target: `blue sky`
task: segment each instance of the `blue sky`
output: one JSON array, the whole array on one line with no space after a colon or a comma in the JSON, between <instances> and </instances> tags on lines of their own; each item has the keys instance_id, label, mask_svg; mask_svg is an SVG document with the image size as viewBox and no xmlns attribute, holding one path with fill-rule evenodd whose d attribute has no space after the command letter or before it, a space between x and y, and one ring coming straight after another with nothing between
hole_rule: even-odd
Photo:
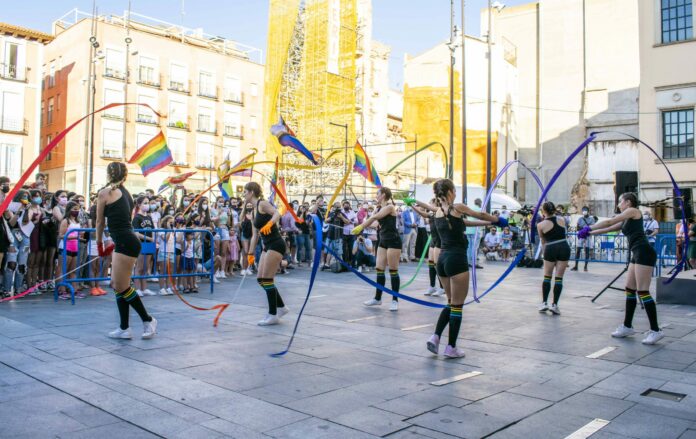
<instances>
[{"instance_id":1,"label":"blue sky","mask_svg":"<svg viewBox=\"0 0 696 439\"><path fill-rule=\"evenodd\" d=\"M446 0L373 0L373 38L390 45L392 49L390 64L390 82L393 88L401 88L403 58L405 53L418 54L449 37L450 2ZM206 33L226 37L265 50L267 30L268 0L184 0L183 25L192 28L203 28ZM92 0L31 0L22 2L13 2L12 7L4 8L0 20L10 23L50 33L52 22L73 8L89 12L92 8ZM172 23L181 24L182 0L132 0L132 11ZM472 35L479 35L480 10L487 5L487 0L466 0L466 33ZM100 14L108 13L121 14L128 8L128 0L96 0ZM508 5L526 4L530 0L509 0L502 2ZM460 25L459 10L460 0L455 0L457 15L454 22Z\"/></svg>"}]
</instances>

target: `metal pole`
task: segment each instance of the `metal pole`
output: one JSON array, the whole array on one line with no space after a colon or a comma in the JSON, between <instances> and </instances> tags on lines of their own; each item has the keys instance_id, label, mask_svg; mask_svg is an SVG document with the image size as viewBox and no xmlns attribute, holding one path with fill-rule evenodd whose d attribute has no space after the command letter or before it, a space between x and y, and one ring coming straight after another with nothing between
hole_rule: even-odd
<instances>
[{"instance_id":1,"label":"metal pole","mask_svg":"<svg viewBox=\"0 0 696 439\"><path fill-rule=\"evenodd\" d=\"M467 141L466 98L466 73L465 50L465 42L466 38L465 33L465 0L461 0L461 47L462 69L462 203L466 205L468 196L467 189Z\"/></svg>"},{"instance_id":2,"label":"metal pole","mask_svg":"<svg viewBox=\"0 0 696 439\"><path fill-rule=\"evenodd\" d=\"M451 0L450 29L450 81L449 85L450 89L450 102L449 135L450 139L449 148L449 155L448 178L453 180L453 166L454 144L454 69L455 65L454 50L454 0Z\"/></svg>"},{"instance_id":3,"label":"metal pole","mask_svg":"<svg viewBox=\"0 0 696 439\"><path fill-rule=\"evenodd\" d=\"M492 141L491 137L492 121L492 54L491 50L492 36L492 1L488 0L488 36L487 40L488 66L487 99L487 137L486 160L486 193L490 192L491 180L491 169ZM484 208L486 212L490 212L490 200Z\"/></svg>"},{"instance_id":4,"label":"metal pole","mask_svg":"<svg viewBox=\"0 0 696 439\"><path fill-rule=\"evenodd\" d=\"M95 119L94 110L95 112L96 96L96 65L94 65L95 58L92 55L91 60L91 70L92 74L90 78L91 90L91 100L90 113L92 113L90 119L90 130L88 164L88 179L87 190L90 191L93 184L94 158ZM95 19L98 12L95 0L93 8L93 33L94 39L92 42L92 53L95 54L99 45L97 40L98 24L97 20Z\"/></svg>"},{"instance_id":5,"label":"metal pole","mask_svg":"<svg viewBox=\"0 0 696 439\"><path fill-rule=\"evenodd\" d=\"M124 91L124 101L128 103L128 86L130 74L129 70L130 44L133 41L130 37L130 23L131 1L129 0L128 11L128 15L126 21L126 36L125 40L126 46L125 74ZM124 108L123 126L122 159L126 160L127 140L127 117L128 109L126 105Z\"/></svg>"}]
</instances>

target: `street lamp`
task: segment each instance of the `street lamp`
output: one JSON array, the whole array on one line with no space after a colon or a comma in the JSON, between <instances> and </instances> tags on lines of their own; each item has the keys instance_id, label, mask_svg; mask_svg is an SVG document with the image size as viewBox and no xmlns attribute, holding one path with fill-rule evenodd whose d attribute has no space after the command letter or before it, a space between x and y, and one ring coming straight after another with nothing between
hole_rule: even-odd
<instances>
[{"instance_id":1,"label":"street lamp","mask_svg":"<svg viewBox=\"0 0 696 439\"><path fill-rule=\"evenodd\" d=\"M486 173L486 193L490 192L491 186L491 181L492 141L491 137L492 125L492 38L492 10L495 9L499 13L506 6L498 1L488 0L488 34L487 38L488 68L487 101L487 130ZM490 212L490 199L486 206L484 207L486 212Z\"/></svg>"}]
</instances>

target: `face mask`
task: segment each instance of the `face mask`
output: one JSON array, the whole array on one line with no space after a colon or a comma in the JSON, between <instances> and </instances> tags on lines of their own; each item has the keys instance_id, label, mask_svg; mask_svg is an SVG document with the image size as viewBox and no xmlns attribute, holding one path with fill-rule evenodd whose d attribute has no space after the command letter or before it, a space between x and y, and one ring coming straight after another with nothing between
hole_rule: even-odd
<instances>
[{"instance_id":1,"label":"face mask","mask_svg":"<svg viewBox=\"0 0 696 439\"><path fill-rule=\"evenodd\" d=\"M58 201L61 206L65 206L67 203L67 197L60 197L58 200Z\"/></svg>"},{"instance_id":2,"label":"face mask","mask_svg":"<svg viewBox=\"0 0 696 439\"><path fill-rule=\"evenodd\" d=\"M643 217L643 219L647 221L648 219L649 221L650 217L648 214L644 214Z\"/></svg>"},{"instance_id":3,"label":"face mask","mask_svg":"<svg viewBox=\"0 0 696 439\"><path fill-rule=\"evenodd\" d=\"M186 201L183 201L183 205L184 207L188 207L190 203L188 200L184 200Z\"/></svg>"},{"instance_id":4,"label":"face mask","mask_svg":"<svg viewBox=\"0 0 696 439\"><path fill-rule=\"evenodd\" d=\"M85 206L85 202L83 201L79 201L79 205L82 207L83 207Z\"/></svg>"},{"instance_id":5,"label":"face mask","mask_svg":"<svg viewBox=\"0 0 696 439\"><path fill-rule=\"evenodd\" d=\"M151 204L150 206L150 210L153 211L155 211L158 207L158 205L156 204Z\"/></svg>"},{"instance_id":6,"label":"face mask","mask_svg":"<svg viewBox=\"0 0 696 439\"><path fill-rule=\"evenodd\" d=\"M141 206L141 210L144 212L148 212L150 210L150 206L147 204L145 204Z\"/></svg>"},{"instance_id":7,"label":"face mask","mask_svg":"<svg viewBox=\"0 0 696 439\"><path fill-rule=\"evenodd\" d=\"M25 198L23 198L20 200L21 204L26 205L30 204L29 203L29 200Z\"/></svg>"},{"instance_id":8,"label":"face mask","mask_svg":"<svg viewBox=\"0 0 696 439\"><path fill-rule=\"evenodd\" d=\"M38 205L42 203L42 201L43 201L41 197L34 197L32 200L33 204L34 204Z\"/></svg>"},{"instance_id":9,"label":"face mask","mask_svg":"<svg viewBox=\"0 0 696 439\"><path fill-rule=\"evenodd\" d=\"M170 210L166 213L169 215L173 215L174 214L174 210Z\"/></svg>"},{"instance_id":10,"label":"face mask","mask_svg":"<svg viewBox=\"0 0 696 439\"><path fill-rule=\"evenodd\" d=\"M79 213L79 211L71 211L70 214L73 217L77 217Z\"/></svg>"},{"instance_id":11,"label":"face mask","mask_svg":"<svg viewBox=\"0 0 696 439\"><path fill-rule=\"evenodd\" d=\"M198 220L194 220L193 224L197 226L200 225L200 221Z\"/></svg>"},{"instance_id":12,"label":"face mask","mask_svg":"<svg viewBox=\"0 0 696 439\"><path fill-rule=\"evenodd\" d=\"M588 213L590 212L586 211L581 212L583 213L583 216L587 216L590 214Z\"/></svg>"},{"instance_id":13,"label":"face mask","mask_svg":"<svg viewBox=\"0 0 696 439\"><path fill-rule=\"evenodd\" d=\"M10 189L9 186L5 185L3 186L2 187L2 192L4 193L8 193Z\"/></svg>"},{"instance_id":14,"label":"face mask","mask_svg":"<svg viewBox=\"0 0 696 439\"><path fill-rule=\"evenodd\" d=\"M184 223L184 219L182 218L177 218L176 221L177 224L182 224Z\"/></svg>"},{"instance_id":15,"label":"face mask","mask_svg":"<svg viewBox=\"0 0 696 439\"><path fill-rule=\"evenodd\" d=\"M203 204L202 207L203 210L207 210L208 208L208 204Z\"/></svg>"}]
</instances>

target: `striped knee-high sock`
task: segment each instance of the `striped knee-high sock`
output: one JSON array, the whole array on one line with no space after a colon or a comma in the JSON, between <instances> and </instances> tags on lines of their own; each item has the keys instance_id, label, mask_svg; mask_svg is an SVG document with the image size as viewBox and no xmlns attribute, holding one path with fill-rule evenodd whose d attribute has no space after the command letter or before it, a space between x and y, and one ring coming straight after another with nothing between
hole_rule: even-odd
<instances>
[{"instance_id":1,"label":"striped knee-high sock","mask_svg":"<svg viewBox=\"0 0 696 439\"><path fill-rule=\"evenodd\" d=\"M448 344L453 347L456 347L456 342L458 337L461 324L462 316L462 304L457 305L451 305L450 315L449 320L449 339Z\"/></svg>"},{"instance_id":2,"label":"striped knee-high sock","mask_svg":"<svg viewBox=\"0 0 696 439\"><path fill-rule=\"evenodd\" d=\"M429 271L429 276L430 286L431 288L435 287L436 273L435 263L429 259L428 263Z\"/></svg>"},{"instance_id":3,"label":"striped knee-high sock","mask_svg":"<svg viewBox=\"0 0 696 439\"><path fill-rule=\"evenodd\" d=\"M557 305L563 288L563 278L561 277L556 276L554 280L553 295L553 304Z\"/></svg>"},{"instance_id":4,"label":"striped knee-high sock","mask_svg":"<svg viewBox=\"0 0 696 439\"><path fill-rule=\"evenodd\" d=\"M147 312L141 299L134 288L130 287L120 293L116 293L117 304L119 307L119 312L121 320L121 329L125 329L123 326L124 322L127 328L128 326L128 316L127 307L128 305L136 311L143 322L147 322L152 321L152 317ZM122 307L125 302L126 307L122 308L125 309L125 323L124 321L124 317L121 313Z\"/></svg>"},{"instance_id":5,"label":"striped knee-high sock","mask_svg":"<svg viewBox=\"0 0 696 439\"><path fill-rule=\"evenodd\" d=\"M552 276L544 276L543 282L542 285L542 302L546 303L548 302L548 298L551 290L551 282Z\"/></svg>"},{"instance_id":6,"label":"striped knee-high sock","mask_svg":"<svg viewBox=\"0 0 696 439\"><path fill-rule=\"evenodd\" d=\"M652 331L659 331L660 329L658 323L657 313L656 309L656 305L649 291L638 291L639 298L643 304L649 320L650 326Z\"/></svg>"},{"instance_id":7,"label":"striped knee-high sock","mask_svg":"<svg viewBox=\"0 0 696 439\"><path fill-rule=\"evenodd\" d=\"M379 285L384 286L386 283L386 278L384 269L381 269L377 268L376 271L376 281ZM381 300L382 295L382 291L378 288L376 288L375 296L375 300Z\"/></svg>"},{"instance_id":8,"label":"striped knee-high sock","mask_svg":"<svg viewBox=\"0 0 696 439\"><path fill-rule=\"evenodd\" d=\"M400 286L400 278L398 270L389 270L391 282L391 289L396 292L399 292ZM398 298L393 296L393 300L398 300Z\"/></svg>"},{"instance_id":9,"label":"striped knee-high sock","mask_svg":"<svg viewBox=\"0 0 696 439\"><path fill-rule=\"evenodd\" d=\"M269 314L273 315L277 315L277 308L280 307L281 308L285 306L281 297L274 283L273 279L267 278L260 278L256 280L259 283L266 293L268 302Z\"/></svg>"},{"instance_id":10,"label":"striped knee-high sock","mask_svg":"<svg viewBox=\"0 0 696 439\"><path fill-rule=\"evenodd\" d=\"M451 310L451 306L448 302L448 305L443 308L440 314L436 324L435 333L438 337L441 337L444 330L448 323L449 323Z\"/></svg>"},{"instance_id":11,"label":"striped knee-high sock","mask_svg":"<svg viewBox=\"0 0 696 439\"><path fill-rule=\"evenodd\" d=\"M626 304L624 324L625 327L632 328L632 322L637 304L637 299L636 290L628 287L625 288L626 296Z\"/></svg>"}]
</instances>

